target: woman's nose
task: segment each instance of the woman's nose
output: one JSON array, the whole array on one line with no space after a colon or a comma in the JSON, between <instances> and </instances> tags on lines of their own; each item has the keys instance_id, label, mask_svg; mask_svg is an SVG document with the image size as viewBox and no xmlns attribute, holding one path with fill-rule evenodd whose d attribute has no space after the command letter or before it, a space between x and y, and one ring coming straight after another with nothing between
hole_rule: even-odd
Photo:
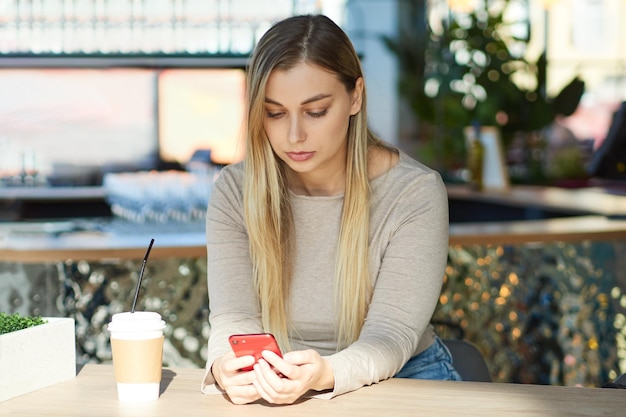
<instances>
[{"instance_id":1,"label":"woman's nose","mask_svg":"<svg viewBox=\"0 0 626 417\"><path fill-rule=\"evenodd\" d=\"M297 117L293 117L290 123L288 135L288 139L290 143L295 143L303 141L305 137L301 120Z\"/></svg>"}]
</instances>

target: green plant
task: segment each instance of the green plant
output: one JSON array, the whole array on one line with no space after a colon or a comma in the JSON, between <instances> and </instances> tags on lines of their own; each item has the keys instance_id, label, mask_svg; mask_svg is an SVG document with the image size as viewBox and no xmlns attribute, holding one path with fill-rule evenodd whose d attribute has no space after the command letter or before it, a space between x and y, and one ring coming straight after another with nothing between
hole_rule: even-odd
<instances>
[{"instance_id":1,"label":"green plant","mask_svg":"<svg viewBox=\"0 0 626 417\"><path fill-rule=\"evenodd\" d=\"M39 316L22 316L16 313L10 315L5 313L0 313L0 335L3 334L24 329L38 325L46 323L47 321Z\"/></svg>"},{"instance_id":2,"label":"green plant","mask_svg":"<svg viewBox=\"0 0 626 417\"><path fill-rule=\"evenodd\" d=\"M480 2L472 12L463 14L445 13L431 13L425 0L412 0L403 3L399 34L394 37L383 36L382 41L396 57L399 66L398 91L410 106L418 121L418 140L431 140L439 150L440 163L448 167L456 162L463 164L465 151L463 127L474 124L498 126L506 145L516 133L538 131L551 124L558 115L569 116L576 110L584 90L584 82L576 76L557 94L551 97L547 94L546 81L547 62L545 51L533 62L526 57L531 29L526 17L512 18L508 8L520 3L512 0L495 0Z\"/></svg>"}]
</instances>

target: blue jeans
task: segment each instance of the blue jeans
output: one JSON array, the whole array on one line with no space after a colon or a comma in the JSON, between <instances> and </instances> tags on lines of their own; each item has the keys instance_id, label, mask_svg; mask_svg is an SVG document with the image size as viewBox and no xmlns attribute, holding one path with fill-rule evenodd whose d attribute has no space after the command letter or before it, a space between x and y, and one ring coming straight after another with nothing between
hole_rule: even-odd
<instances>
[{"instance_id":1,"label":"blue jeans","mask_svg":"<svg viewBox=\"0 0 626 417\"><path fill-rule=\"evenodd\" d=\"M452 358L448 349L443 343L440 338L436 336L435 341L431 346L422 352L410 359L394 377L399 378L404 378L430 380L443 380L462 381L461 377L452 365Z\"/></svg>"}]
</instances>

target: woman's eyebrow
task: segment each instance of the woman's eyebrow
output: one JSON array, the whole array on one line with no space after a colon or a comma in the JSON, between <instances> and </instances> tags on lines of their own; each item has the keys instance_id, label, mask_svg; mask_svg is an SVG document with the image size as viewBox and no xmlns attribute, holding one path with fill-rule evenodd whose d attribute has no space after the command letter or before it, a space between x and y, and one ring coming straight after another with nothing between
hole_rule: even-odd
<instances>
[{"instance_id":1,"label":"woman's eyebrow","mask_svg":"<svg viewBox=\"0 0 626 417\"><path fill-rule=\"evenodd\" d=\"M318 94L305 100L300 103L302 105L308 104L317 101L321 100L328 97L331 97L331 94ZM279 102L268 97L265 97L265 103L272 104L280 106L282 106L283 105Z\"/></svg>"},{"instance_id":2,"label":"woman's eyebrow","mask_svg":"<svg viewBox=\"0 0 626 417\"><path fill-rule=\"evenodd\" d=\"M301 102L301 105L308 104L313 102L318 101L331 96L330 94L318 94Z\"/></svg>"}]
</instances>

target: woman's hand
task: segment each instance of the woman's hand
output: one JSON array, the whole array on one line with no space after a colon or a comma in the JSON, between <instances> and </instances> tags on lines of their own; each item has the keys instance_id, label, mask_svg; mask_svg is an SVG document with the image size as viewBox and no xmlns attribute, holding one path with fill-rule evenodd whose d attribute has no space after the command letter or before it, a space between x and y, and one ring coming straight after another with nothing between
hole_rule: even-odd
<instances>
[{"instance_id":1,"label":"woman's hand","mask_svg":"<svg viewBox=\"0 0 626 417\"><path fill-rule=\"evenodd\" d=\"M255 371L244 372L239 369L251 366L254 362L254 356L244 356L237 358L232 352L222 356L214 361L211 370L216 382L228 395L231 401L235 404L245 404L253 402L261 398L254 384L256 377Z\"/></svg>"},{"instance_id":2,"label":"woman's hand","mask_svg":"<svg viewBox=\"0 0 626 417\"><path fill-rule=\"evenodd\" d=\"M254 365L254 373L256 377L252 382L258 394L268 402L278 404L290 404L296 401L309 390L319 391L334 388L334 375L330 363L313 350L287 352L282 359L273 352L263 351L263 358Z\"/></svg>"}]
</instances>

